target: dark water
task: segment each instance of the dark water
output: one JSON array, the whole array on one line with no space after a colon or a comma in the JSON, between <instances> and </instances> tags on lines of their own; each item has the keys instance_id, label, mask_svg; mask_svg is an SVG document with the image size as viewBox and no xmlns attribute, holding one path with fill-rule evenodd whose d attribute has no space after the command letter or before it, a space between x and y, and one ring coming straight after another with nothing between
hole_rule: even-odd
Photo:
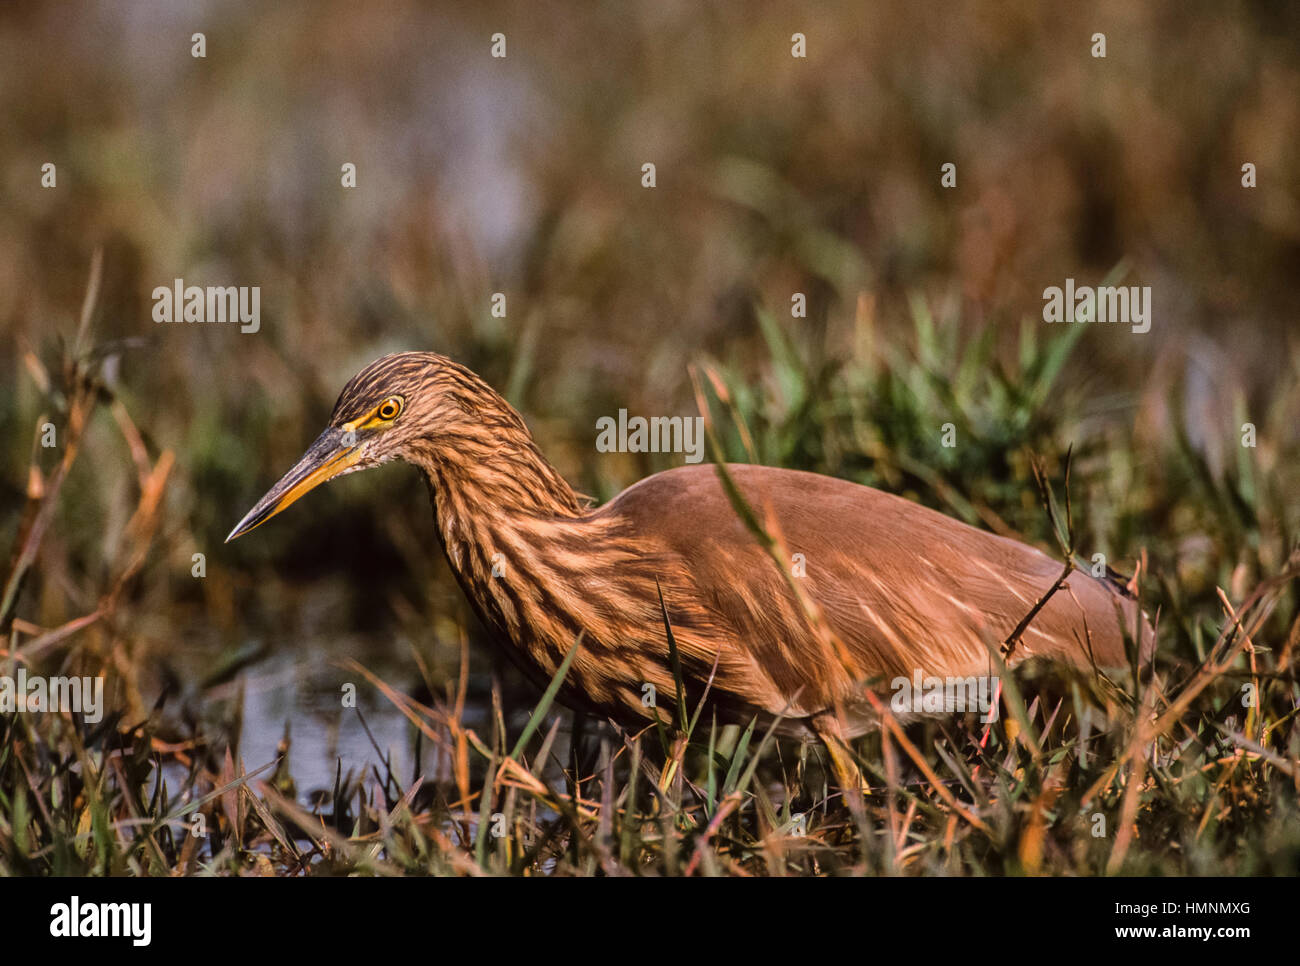
<instances>
[{"instance_id":1,"label":"dark water","mask_svg":"<svg viewBox=\"0 0 1300 966\"><path fill-rule=\"evenodd\" d=\"M287 727L290 741L289 768L300 801L310 805L316 792L333 790L338 769L343 777L364 775L368 785L389 771L404 789L419 775L430 781L450 779L450 762L443 748L424 737L391 700L362 674L340 664L352 657L392 690L428 705L431 701L409 643L399 638L373 639L341 633L276 648L242 672L238 680L224 686L224 697L235 699L241 686L243 715L239 736L239 754L248 773L276 759ZM492 734L489 674L476 669L472 672L461 722L487 741ZM505 720L516 730L527 720L534 699L529 693L505 708ZM455 680L454 664L433 668L439 704L446 701L446 680ZM355 706L345 708L343 686L355 685ZM485 660L484 654L471 655L471 667ZM420 648L426 662L430 660L426 648Z\"/></svg>"},{"instance_id":2,"label":"dark water","mask_svg":"<svg viewBox=\"0 0 1300 966\"><path fill-rule=\"evenodd\" d=\"M300 799L308 800L314 791L332 789L340 759L343 775L377 767L384 774L383 756L388 756L394 773L403 784L434 765L427 740L423 744L419 771L416 767L414 728L400 711L357 674L331 665L319 655L295 650L273 654L244 673L244 717L238 745L246 768L250 771L276 759L287 725L290 738L290 771L296 783ZM405 675L387 666L381 676L393 689L409 694L418 683L413 664ZM343 682L356 684L356 708L343 707Z\"/></svg>"}]
</instances>

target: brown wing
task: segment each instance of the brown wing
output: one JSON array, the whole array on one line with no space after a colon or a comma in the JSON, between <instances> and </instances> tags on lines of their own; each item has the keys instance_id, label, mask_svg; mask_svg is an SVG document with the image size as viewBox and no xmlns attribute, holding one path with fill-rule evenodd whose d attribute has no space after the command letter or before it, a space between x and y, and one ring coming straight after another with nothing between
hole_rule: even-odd
<instances>
[{"instance_id":1,"label":"brown wing","mask_svg":"<svg viewBox=\"0 0 1300 966\"><path fill-rule=\"evenodd\" d=\"M1032 547L975 528L907 500L868 487L818 474L733 464L732 477L760 517L770 506L803 585L867 679L923 674L963 676L990 672L986 637L1002 642L1060 574L1063 565ZM686 579L664 588L674 620L684 624L681 645L707 660L718 647L738 648L751 655L751 680L730 685L748 688L755 702L775 712L772 696L800 694L799 710L810 715L850 696L842 662L818 645L787 582L734 512L712 466L702 465L670 470L635 484L600 512L622 518L634 531L654 532L669 556L681 559ZM1116 667L1126 664L1120 620L1133 634L1137 605L1106 582L1076 571L1028 626L1013 660L1037 656L1088 666ZM691 625L731 628L728 642L690 634ZM1152 644L1150 627L1142 620L1144 648L1149 654Z\"/></svg>"}]
</instances>

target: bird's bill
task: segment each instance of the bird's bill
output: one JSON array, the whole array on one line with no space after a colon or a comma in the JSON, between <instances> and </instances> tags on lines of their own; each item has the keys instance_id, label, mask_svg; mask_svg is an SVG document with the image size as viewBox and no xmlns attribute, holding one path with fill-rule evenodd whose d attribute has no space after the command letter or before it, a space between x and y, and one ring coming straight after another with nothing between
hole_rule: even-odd
<instances>
[{"instance_id":1,"label":"bird's bill","mask_svg":"<svg viewBox=\"0 0 1300 966\"><path fill-rule=\"evenodd\" d=\"M353 436L350 446L345 444L345 432L334 427L324 431L302 457L262 498L233 529L226 539L228 542L248 532L282 511L308 492L356 464L361 454Z\"/></svg>"}]
</instances>

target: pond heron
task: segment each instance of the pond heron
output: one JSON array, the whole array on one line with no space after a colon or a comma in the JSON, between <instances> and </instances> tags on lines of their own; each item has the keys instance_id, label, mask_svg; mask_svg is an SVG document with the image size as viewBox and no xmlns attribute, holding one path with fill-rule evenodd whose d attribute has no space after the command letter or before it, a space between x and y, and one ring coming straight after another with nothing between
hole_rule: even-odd
<instances>
[{"instance_id":1,"label":"pond heron","mask_svg":"<svg viewBox=\"0 0 1300 966\"><path fill-rule=\"evenodd\" d=\"M228 540L249 532L328 479L398 459L419 468L426 480L446 561L483 624L534 682L549 682L581 634L581 641L558 696L566 704L634 727L675 706L677 681L667 635L671 631L688 705L706 692L721 721L779 720L781 732L825 742L842 783L857 775L844 742L876 726L891 680L988 676L992 664L990 643L1017 638L1007 664L1035 656L1084 668L1130 667L1126 638L1149 656L1153 635L1135 600L1116 581L1076 570L1061 581L1064 565L1031 546L980 530L900 497L845 480L781 468L728 464L732 492L713 464L686 465L647 477L597 509L579 496L541 453L519 413L474 373L436 353L406 352L381 357L357 374L342 391L324 433L233 529ZM794 572L755 531L754 520L769 521Z\"/></svg>"}]
</instances>

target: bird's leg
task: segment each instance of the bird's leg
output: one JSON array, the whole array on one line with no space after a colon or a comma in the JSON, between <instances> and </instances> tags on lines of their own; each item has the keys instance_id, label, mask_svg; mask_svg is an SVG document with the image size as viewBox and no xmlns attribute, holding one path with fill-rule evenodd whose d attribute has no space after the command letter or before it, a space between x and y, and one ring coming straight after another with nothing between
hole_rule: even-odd
<instances>
[{"instance_id":1,"label":"bird's leg","mask_svg":"<svg viewBox=\"0 0 1300 966\"><path fill-rule=\"evenodd\" d=\"M870 789L857 765L852 752L843 737L843 731L838 716L833 712L826 712L814 717L811 722L811 726L828 751L838 783L846 797L855 796L860 800L861 796L870 795Z\"/></svg>"},{"instance_id":2,"label":"bird's leg","mask_svg":"<svg viewBox=\"0 0 1300 966\"><path fill-rule=\"evenodd\" d=\"M675 778L679 776L681 765L688 743L687 735L679 733L675 738L667 761L659 782L659 792L667 792Z\"/></svg>"}]
</instances>

